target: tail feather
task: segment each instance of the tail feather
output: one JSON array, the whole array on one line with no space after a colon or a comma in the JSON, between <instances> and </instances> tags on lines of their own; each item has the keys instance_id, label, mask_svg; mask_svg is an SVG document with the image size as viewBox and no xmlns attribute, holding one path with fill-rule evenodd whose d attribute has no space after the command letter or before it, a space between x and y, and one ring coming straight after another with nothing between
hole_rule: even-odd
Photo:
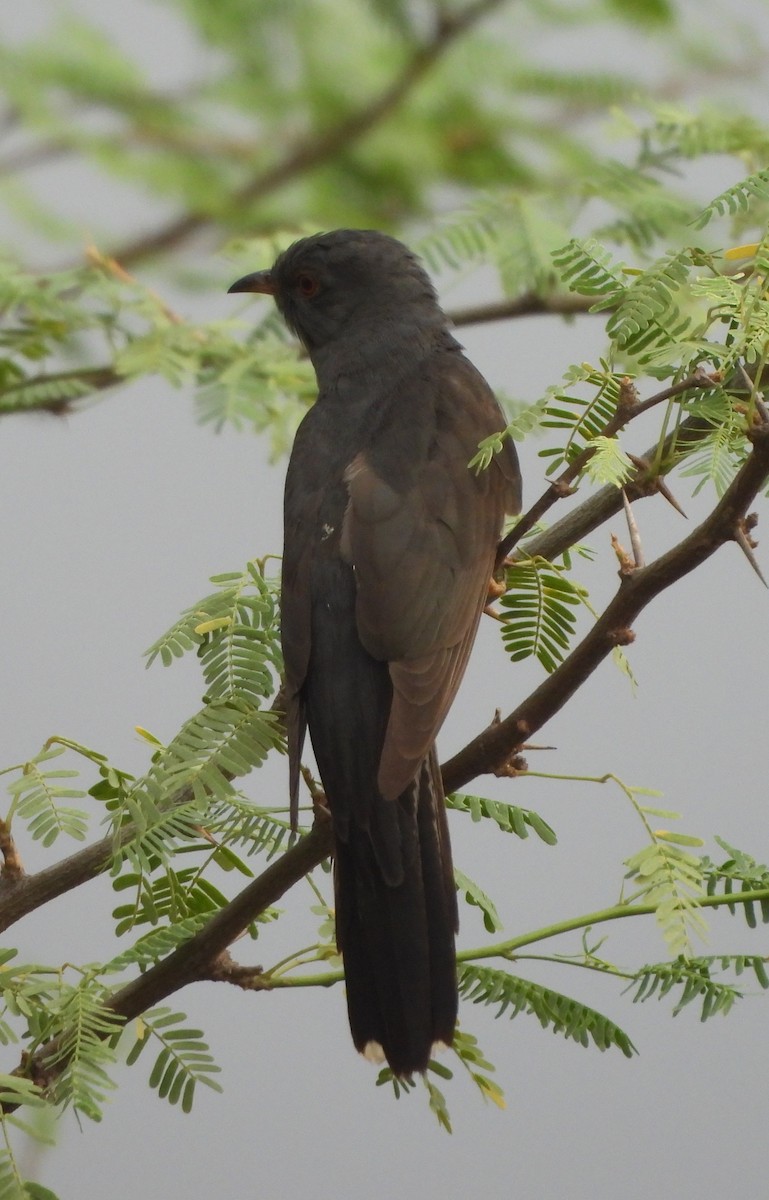
<instances>
[{"instance_id":1,"label":"tail feather","mask_svg":"<svg viewBox=\"0 0 769 1200\"><path fill-rule=\"evenodd\" d=\"M377 1043L397 1076L425 1070L435 1041L451 1044L458 1007L454 943L458 919L442 783L434 749L420 765L411 783L394 799L383 797L377 781L394 690L387 662L372 658L360 642L355 617L357 591L354 571L340 559L329 557L315 563L313 580L319 598L313 606L310 660L298 704L303 707L333 821L338 944L344 959L349 1017L354 1043L361 1052L369 1052L371 1043ZM298 772L302 713L291 724L290 754Z\"/></svg>"},{"instance_id":2,"label":"tail feather","mask_svg":"<svg viewBox=\"0 0 769 1200\"><path fill-rule=\"evenodd\" d=\"M396 806L403 864L402 879L396 885L386 880L376 858L369 831L351 824L346 839L336 838L335 863L338 944L344 959L349 1019L354 1043L359 1051L371 1054L372 1044L378 1045L395 1075L402 1076L425 1070L436 1042L451 1044L457 1015L457 989L454 940L457 927L457 908L443 794L434 753L422 765L416 779L395 801L379 801Z\"/></svg>"}]
</instances>

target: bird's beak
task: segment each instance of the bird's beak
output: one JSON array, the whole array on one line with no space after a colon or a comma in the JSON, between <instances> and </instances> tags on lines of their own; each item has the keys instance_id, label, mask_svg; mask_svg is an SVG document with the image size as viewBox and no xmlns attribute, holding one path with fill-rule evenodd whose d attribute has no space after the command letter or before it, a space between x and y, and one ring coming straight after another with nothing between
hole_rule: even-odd
<instances>
[{"instance_id":1,"label":"bird's beak","mask_svg":"<svg viewBox=\"0 0 769 1200\"><path fill-rule=\"evenodd\" d=\"M253 292L274 295L276 291L276 286L270 270L263 270L241 277L228 288L228 293Z\"/></svg>"}]
</instances>

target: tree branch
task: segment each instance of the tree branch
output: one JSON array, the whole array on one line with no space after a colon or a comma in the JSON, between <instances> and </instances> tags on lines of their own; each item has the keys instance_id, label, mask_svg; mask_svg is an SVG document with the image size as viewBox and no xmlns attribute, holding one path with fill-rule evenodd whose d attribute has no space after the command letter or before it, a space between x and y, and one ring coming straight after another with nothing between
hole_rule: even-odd
<instances>
[{"instance_id":1,"label":"tree branch","mask_svg":"<svg viewBox=\"0 0 769 1200\"><path fill-rule=\"evenodd\" d=\"M186 984L210 977L212 963L249 925L264 910L275 903L295 884L329 855L332 847L332 827L328 817L318 817L310 832L271 865L233 900L215 914L203 929L161 961L115 993L108 1003L109 1009L127 1020L133 1019Z\"/></svg>"},{"instance_id":2,"label":"tree branch","mask_svg":"<svg viewBox=\"0 0 769 1200\"><path fill-rule=\"evenodd\" d=\"M504 0L476 0L454 14L438 10L434 32L428 40L416 49L399 74L378 96L325 132L313 131L291 148L282 159L234 192L230 201L233 209L252 203L272 193L296 177L315 169L364 136L400 105L459 36L504 2ZM113 251L113 256L126 265L147 257L179 246L215 220L209 214L192 212L173 220L163 227L124 244Z\"/></svg>"},{"instance_id":3,"label":"tree branch","mask_svg":"<svg viewBox=\"0 0 769 1200\"><path fill-rule=\"evenodd\" d=\"M34 874L12 879L0 877L0 933L31 912L70 890L97 877L110 867L116 844L112 837L105 838ZM550 527L526 541L526 553L533 557L539 556L553 560L584 538L618 512L622 505L621 490L608 484ZM682 450L708 434L710 427L699 418L689 417L664 441L656 470L640 468L625 489L631 500L657 494L659 478L674 466ZM660 448L655 441L638 460L652 460ZM129 827L121 834L120 845L136 832ZM172 799L171 803L184 803L184 794Z\"/></svg>"},{"instance_id":4,"label":"tree branch","mask_svg":"<svg viewBox=\"0 0 769 1200\"><path fill-rule=\"evenodd\" d=\"M538 315L557 315L570 316L590 313L595 303L595 298L573 294L555 294L547 296L540 296L533 292L528 292L520 296L453 310L447 314L451 322L457 327ZM605 315L611 309L603 309L599 312L591 315Z\"/></svg>"},{"instance_id":5,"label":"tree branch","mask_svg":"<svg viewBox=\"0 0 769 1200\"><path fill-rule=\"evenodd\" d=\"M615 412L600 431L600 436L613 437L634 419L657 405L687 392L715 387L721 380L719 375L708 375L702 368L698 368L680 383L664 389L644 401L639 401L635 389L630 380L624 380ZM500 542L497 552L497 566L501 565L507 555L538 522L555 503L571 492L571 486L597 451L588 445L576 455L527 512L521 516L513 528Z\"/></svg>"},{"instance_id":6,"label":"tree branch","mask_svg":"<svg viewBox=\"0 0 769 1200\"><path fill-rule=\"evenodd\" d=\"M446 791L452 791L484 773L500 769L519 745L558 712L616 645L632 641L631 624L651 600L708 559L724 543L734 539L749 505L769 479L769 421L751 430L752 451L715 508L688 537L648 566L622 573L619 590L594 626L564 661L521 705L502 721L490 725L442 768ZM210 976L215 960L250 923L328 855L332 843L330 823L319 817L311 831L214 916L202 930L146 972L113 994L106 1008L128 1021L189 983ZM52 1062L60 1043L55 1038L22 1063L17 1072L28 1076L47 1088L67 1065L61 1060ZM530 936L505 944L507 953L531 940ZM620 907L615 916L631 916L633 909Z\"/></svg>"},{"instance_id":7,"label":"tree branch","mask_svg":"<svg viewBox=\"0 0 769 1200\"><path fill-rule=\"evenodd\" d=\"M655 915L658 906L653 903L638 904L621 902L608 908L566 919L495 944L475 949L459 952L457 956L458 962L493 957L514 957L519 949L566 933L608 922L635 916ZM716 908L736 902L744 904L765 902L769 897L769 888L759 888L730 894L701 896L697 901L697 908Z\"/></svg>"},{"instance_id":8,"label":"tree branch","mask_svg":"<svg viewBox=\"0 0 769 1200\"><path fill-rule=\"evenodd\" d=\"M74 402L85 398L97 391L107 390L128 380L109 365L86 367L25 378L0 390L0 417L11 414L30 412L46 412L56 415L62 415L71 411ZM487 320L494 320L537 313L554 315L587 312L592 302L590 298L566 296L543 299L532 295L513 301L505 301L472 309L458 310L448 316L455 325L467 325ZM30 389L50 388L55 390L58 384L83 384L83 394L53 399L38 396L31 400L27 396ZM116 259L121 265L138 257L124 250L117 252ZM498 310L495 315L486 315Z\"/></svg>"},{"instance_id":9,"label":"tree branch","mask_svg":"<svg viewBox=\"0 0 769 1200\"><path fill-rule=\"evenodd\" d=\"M769 479L769 424L765 423L751 431L752 451L715 508L687 538L648 565L622 576L619 590L590 631L553 673L504 720L490 725L441 768L447 793L464 786L479 775L500 769L518 747L561 709L615 646L633 641L631 625L651 600L701 564L726 542L734 540L747 508Z\"/></svg>"},{"instance_id":10,"label":"tree branch","mask_svg":"<svg viewBox=\"0 0 769 1200\"><path fill-rule=\"evenodd\" d=\"M73 401L82 399L95 391L108 389L127 380L110 366L85 367L27 378L3 388L0 392L0 416L28 412L48 412L59 416L70 411ZM30 400L26 394L30 388L49 388L56 391L57 385L82 384L84 389L80 394L51 398L38 397Z\"/></svg>"},{"instance_id":11,"label":"tree branch","mask_svg":"<svg viewBox=\"0 0 769 1200\"><path fill-rule=\"evenodd\" d=\"M546 530L531 537L525 544L526 555L532 557L540 556L551 562L622 510L622 491L610 483L592 495ZM713 427L700 418L692 416L686 419L663 441L661 448L657 441L635 459L640 465L624 489L631 502L660 493L660 481L679 461L684 451L708 435ZM646 465L654 460L657 455L660 463L653 468Z\"/></svg>"},{"instance_id":12,"label":"tree branch","mask_svg":"<svg viewBox=\"0 0 769 1200\"><path fill-rule=\"evenodd\" d=\"M620 903L611 907L566 919L494 944L458 951L458 963L494 958L514 960L519 949L570 932L625 918L652 915L657 911L657 905ZM195 962L197 971L184 979L167 979L161 969L191 944L185 944L147 973L115 994L107 1007L128 1022L186 984L201 979L216 978L201 956L191 955L184 965L185 972ZM31 1079L44 1091L49 1090L66 1068L65 1061L50 1062L60 1048L61 1038L52 1039L33 1055L25 1057L13 1073ZM242 968L243 976L249 979L249 990L271 990L310 987L328 987L343 981L344 973L340 970L321 972L306 976L278 977L263 988L254 987L253 973L247 968ZM769 899L769 887L735 893L703 896L698 903L699 907L715 908L739 904L762 903ZM317 826L279 862L283 863L291 854L302 849L312 870L311 860L317 853L317 848L309 843L321 826ZM271 892L266 886L262 889L265 896L264 908L279 899L293 882L273 879ZM14 1111L20 1106L14 1101L2 1101L0 1109L5 1115ZM271 868L250 886L255 889L270 874ZM216 916L207 929L216 923ZM330 822L326 828L330 836Z\"/></svg>"},{"instance_id":13,"label":"tree branch","mask_svg":"<svg viewBox=\"0 0 769 1200\"><path fill-rule=\"evenodd\" d=\"M3 875L0 879L0 932L4 931L16 922L41 906L107 871L112 863L116 842L111 836L105 838L32 875ZM126 831L126 839L136 831L132 829Z\"/></svg>"}]
</instances>

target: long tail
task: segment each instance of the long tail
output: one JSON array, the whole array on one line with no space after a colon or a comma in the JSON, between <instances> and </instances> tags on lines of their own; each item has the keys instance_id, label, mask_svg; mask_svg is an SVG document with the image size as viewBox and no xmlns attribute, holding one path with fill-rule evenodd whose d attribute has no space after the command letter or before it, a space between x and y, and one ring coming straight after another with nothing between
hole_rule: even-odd
<instances>
[{"instance_id":1,"label":"long tail","mask_svg":"<svg viewBox=\"0 0 769 1200\"><path fill-rule=\"evenodd\" d=\"M434 750L422 765L414 783L394 801L378 803L396 806L403 869L400 883L388 883L373 848L371 832L350 822L344 838L336 836L335 873L338 942L345 966L348 1012L354 1044L358 1050L376 1058L381 1052L397 1077L425 1070L436 1042L452 1044L458 1006L455 949L458 914L443 791Z\"/></svg>"}]
</instances>

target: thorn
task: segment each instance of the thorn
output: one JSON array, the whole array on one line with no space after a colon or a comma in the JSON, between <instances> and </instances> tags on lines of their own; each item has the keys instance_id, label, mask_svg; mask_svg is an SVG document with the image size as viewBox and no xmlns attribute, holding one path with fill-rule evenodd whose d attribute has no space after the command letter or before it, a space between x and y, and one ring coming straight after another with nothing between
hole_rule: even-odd
<instances>
[{"instance_id":1,"label":"thorn","mask_svg":"<svg viewBox=\"0 0 769 1200\"><path fill-rule=\"evenodd\" d=\"M747 517L740 519L734 534L734 539L745 555L751 566L765 587L769 587L753 552L757 544L748 531L755 526L755 520L751 520L752 514Z\"/></svg>"},{"instance_id":2,"label":"thorn","mask_svg":"<svg viewBox=\"0 0 769 1200\"><path fill-rule=\"evenodd\" d=\"M625 489L622 489L623 504L629 531L633 553L634 565L636 569L641 568L645 565L639 530L628 498Z\"/></svg>"},{"instance_id":3,"label":"thorn","mask_svg":"<svg viewBox=\"0 0 769 1200\"><path fill-rule=\"evenodd\" d=\"M542 745L524 742L518 746L512 754L498 767L492 771L496 778L514 778L522 774L527 773L529 769L527 760L523 755L523 751L554 751L558 747L551 745ZM496 720L491 724L499 723L500 710L496 710Z\"/></svg>"},{"instance_id":4,"label":"thorn","mask_svg":"<svg viewBox=\"0 0 769 1200\"><path fill-rule=\"evenodd\" d=\"M651 465L646 458L636 456L628 453L628 456L638 471L648 475L646 480L636 482L636 486L640 487L646 494L659 493L682 516L687 519L687 515L675 499L663 477L659 475L653 475Z\"/></svg>"},{"instance_id":5,"label":"thorn","mask_svg":"<svg viewBox=\"0 0 769 1200\"><path fill-rule=\"evenodd\" d=\"M762 421L765 425L769 423L769 411L763 401L757 393L754 397L754 402L756 410Z\"/></svg>"},{"instance_id":6,"label":"thorn","mask_svg":"<svg viewBox=\"0 0 769 1200\"><path fill-rule=\"evenodd\" d=\"M759 392L759 383L758 379L754 379L747 371L742 363L739 363L737 369L751 398L751 402L762 423L766 425L769 421L769 412Z\"/></svg>"},{"instance_id":7,"label":"thorn","mask_svg":"<svg viewBox=\"0 0 769 1200\"><path fill-rule=\"evenodd\" d=\"M198 824L192 826L194 831L198 833L200 837L214 847L219 848L221 844L211 833L207 828Z\"/></svg>"},{"instance_id":8,"label":"thorn","mask_svg":"<svg viewBox=\"0 0 769 1200\"><path fill-rule=\"evenodd\" d=\"M672 494L668 486L662 478L658 478L656 482L656 489L659 493L683 518L688 520L688 516Z\"/></svg>"},{"instance_id":9,"label":"thorn","mask_svg":"<svg viewBox=\"0 0 769 1200\"><path fill-rule=\"evenodd\" d=\"M754 390L755 384L754 380L751 377L746 370L742 362L740 362L737 369L742 378L742 379L747 391L750 393Z\"/></svg>"}]
</instances>

